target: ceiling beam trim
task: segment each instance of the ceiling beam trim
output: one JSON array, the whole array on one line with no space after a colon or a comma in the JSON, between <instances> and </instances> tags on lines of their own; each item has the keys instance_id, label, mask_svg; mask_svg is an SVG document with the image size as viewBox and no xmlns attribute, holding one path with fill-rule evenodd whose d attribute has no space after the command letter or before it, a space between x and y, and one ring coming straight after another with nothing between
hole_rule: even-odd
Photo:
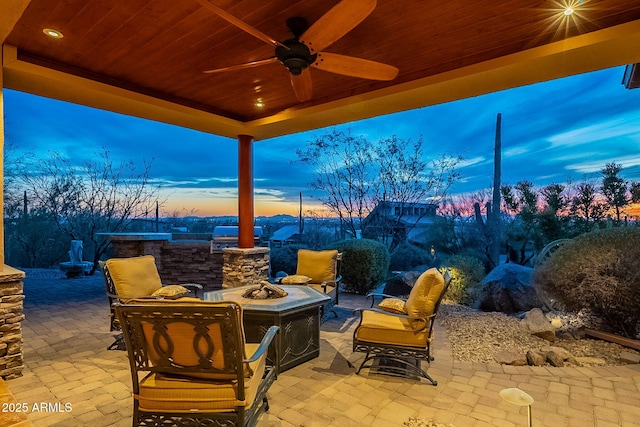
<instances>
[{"instance_id":1,"label":"ceiling beam trim","mask_svg":"<svg viewBox=\"0 0 640 427\"><path fill-rule=\"evenodd\" d=\"M19 59L16 47L4 44L2 61L4 73L4 86L11 89L100 109L188 128L204 132L236 139L238 134L246 134L246 127L242 122L131 91L34 64Z\"/></svg>"},{"instance_id":2,"label":"ceiling beam trim","mask_svg":"<svg viewBox=\"0 0 640 427\"><path fill-rule=\"evenodd\" d=\"M31 0L2 0L2 13L0 13L0 45L3 44L6 38L11 32L29 4Z\"/></svg>"},{"instance_id":3,"label":"ceiling beam trim","mask_svg":"<svg viewBox=\"0 0 640 427\"><path fill-rule=\"evenodd\" d=\"M634 47L640 45L640 20L626 23L437 75L416 80L365 94L302 109L293 108L265 118L244 122L158 98L46 67L19 59L18 51L14 46L3 45L4 83L6 87L38 95L193 129L235 139L240 134L252 135L257 141L350 122L412 109L439 104L568 76L621 65L640 62L640 51Z\"/></svg>"}]
</instances>

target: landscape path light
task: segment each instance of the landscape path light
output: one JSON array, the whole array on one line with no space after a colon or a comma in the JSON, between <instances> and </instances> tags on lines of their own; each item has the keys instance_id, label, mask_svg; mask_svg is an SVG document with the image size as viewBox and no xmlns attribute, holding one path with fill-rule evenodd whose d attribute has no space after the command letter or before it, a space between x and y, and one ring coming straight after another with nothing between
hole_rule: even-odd
<instances>
[{"instance_id":1,"label":"landscape path light","mask_svg":"<svg viewBox=\"0 0 640 427\"><path fill-rule=\"evenodd\" d=\"M499 393L501 398L505 401L512 404L519 406L527 406L528 410L528 426L532 427L531 406L535 400L531 396L522 390L517 388L508 388L500 391Z\"/></svg>"}]
</instances>

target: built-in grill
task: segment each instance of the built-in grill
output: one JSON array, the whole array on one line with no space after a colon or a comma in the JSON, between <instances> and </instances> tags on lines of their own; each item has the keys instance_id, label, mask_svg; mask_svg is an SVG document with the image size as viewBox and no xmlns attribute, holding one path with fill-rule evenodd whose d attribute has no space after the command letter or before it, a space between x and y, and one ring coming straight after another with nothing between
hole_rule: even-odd
<instances>
[{"instance_id":1,"label":"built-in grill","mask_svg":"<svg viewBox=\"0 0 640 427\"><path fill-rule=\"evenodd\" d=\"M216 248L238 247L238 234L239 236L238 226L216 226L213 231L212 238L212 248ZM254 245L259 246L262 234L262 226L254 226Z\"/></svg>"}]
</instances>

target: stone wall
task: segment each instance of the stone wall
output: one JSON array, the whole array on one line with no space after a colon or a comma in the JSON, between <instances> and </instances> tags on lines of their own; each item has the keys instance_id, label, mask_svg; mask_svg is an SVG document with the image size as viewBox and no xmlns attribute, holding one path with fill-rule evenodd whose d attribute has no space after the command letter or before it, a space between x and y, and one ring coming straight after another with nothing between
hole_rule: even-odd
<instances>
[{"instance_id":1,"label":"stone wall","mask_svg":"<svg viewBox=\"0 0 640 427\"><path fill-rule=\"evenodd\" d=\"M3 270L0 274L0 377L4 379L9 379L18 377L22 375L23 366L22 341L22 322L25 318L23 311L23 303L24 297L22 280L25 276L24 272L15 269L5 265Z\"/></svg>"},{"instance_id":2,"label":"stone wall","mask_svg":"<svg viewBox=\"0 0 640 427\"><path fill-rule=\"evenodd\" d=\"M157 261L159 273L165 284L196 283L203 285L205 291L221 289L223 281L223 255L221 250L211 250L210 242L186 241L166 242L161 248L161 254Z\"/></svg>"},{"instance_id":3,"label":"stone wall","mask_svg":"<svg viewBox=\"0 0 640 427\"><path fill-rule=\"evenodd\" d=\"M234 287L257 284L263 280L268 280L270 267L269 248L259 247L246 249L234 248L213 248L210 241L186 240L172 241L169 233L115 233L103 235L111 240L112 248L109 257L131 257L145 255L154 255L158 271L164 284L200 283L206 291L220 289L224 287Z\"/></svg>"},{"instance_id":4,"label":"stone wall","mask_svg":"<svg viewBox=\"0 0 640 427\"><path fill-rule=\"evenodd\" d=\"M257 285L261 281L269 279L270 259L270 248L257 247L255 248L226 248L222 250L223 254L223 265L222 269L223 275L223 288L229 288L250 285Z\"/></svg>"},{"instance_id":5,"label":"stone wall","mask_svg":"<svg viewBox=\"0 0 640 427\"><path fill-rule=\"evenodd\" d=\"M184 240L172 242L170 233L115 233L103 235L111 240L112 246L108 257L132 257L144 255L154 255L159 274L164 284L200 283L206 291L221 289L223 280L222 267L223 259L222 250L212 250L210 241Z\"/></svg>"}]
</instances>

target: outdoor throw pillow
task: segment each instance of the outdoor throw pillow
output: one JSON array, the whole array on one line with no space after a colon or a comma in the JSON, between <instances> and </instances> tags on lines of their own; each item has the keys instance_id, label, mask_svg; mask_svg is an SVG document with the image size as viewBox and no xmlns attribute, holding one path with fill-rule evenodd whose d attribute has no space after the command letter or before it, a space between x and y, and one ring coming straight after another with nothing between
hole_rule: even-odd
<instances>
[{"instance_id":1,"label":"outdoor throw pillow","mask_svg":"<svg viewBox=\"0 0 640 427\"><path fill-rule=\"evenodd\" d=\"M406 314L405 305L405 301L400 299L394 298L385 298L379 303L378 307L383 310L391 313L398 314Z\"/></svg>"},{"instance_id":2,"label":"outdoor throw pillow","mask_svg":"<svg viewBox=\"0 0 640 427\"><path fill-rule=\"evenodd\" d=\"M301 285L305 285L311 281L311 278L307 276L301 275L290 275L282 278L281 281L282 284Z\"/></svg>"},{"instance_id":3,"label":"outdoor throw pillow","mask_svg":"<svg viewBox=\"0 0 640 427\"><path fill-rule=\"evenodd\" d=\"M157 296L162 297L166 299L176 299L181 297L189 293L189 290L182 286L178 285L167 285L153 292L151 296Z\"/></svg>"}]
</instances>

